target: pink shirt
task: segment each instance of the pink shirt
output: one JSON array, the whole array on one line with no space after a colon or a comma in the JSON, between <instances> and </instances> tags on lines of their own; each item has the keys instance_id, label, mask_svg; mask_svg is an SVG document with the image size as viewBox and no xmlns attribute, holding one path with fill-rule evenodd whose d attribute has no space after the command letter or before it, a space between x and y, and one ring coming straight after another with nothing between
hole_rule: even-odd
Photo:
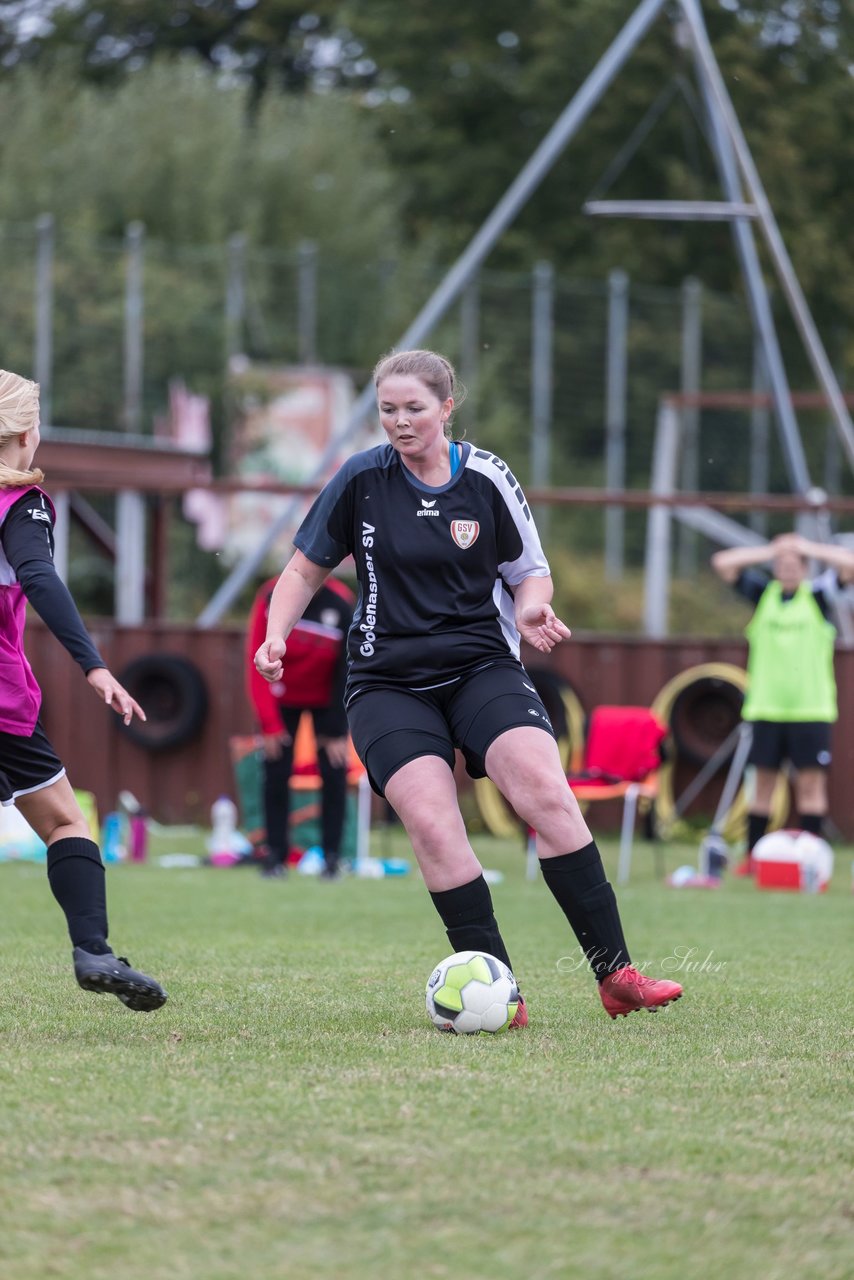
<instances>
[{"instance_id":1,"label":"pink shirt","mask_svg":"<svg viewBox=\"0 0 854 1280\"><path fill-rule=\"evenodd\" d=\"M29 736L35 727L41 704L41 692L24 651L23 638L26 619L26 598L0 543L0 730L19 736ZM37 485L12 488L0 488L0 527L10 508L30 489L38 489Z\"/></svg>"}]
</instances>

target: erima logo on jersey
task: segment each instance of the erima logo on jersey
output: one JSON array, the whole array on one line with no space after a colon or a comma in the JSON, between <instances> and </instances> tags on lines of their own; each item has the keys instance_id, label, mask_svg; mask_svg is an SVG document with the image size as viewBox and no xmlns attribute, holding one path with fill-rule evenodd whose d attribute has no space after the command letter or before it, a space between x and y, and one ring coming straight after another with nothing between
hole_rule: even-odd
<instances>
[{"instance_id":1,"label":"erima logo on jersey","mask_svg":"<svg viewBox=\"0 0 854 1280\"><path fill-rule=\"evenodd\" d=\"M416 512L417 516L440 517L440 511L434 510L437 500L429 501L421 499L421 509Z\"/></svg>"},{"instance_id":2,"label":"erima logo on jersey","mask_svg":"<svg viewBox=\"0 0 854 1280\"><path fill-rule=\"evenodd\" d=\"M28 509L28 514L35 520L50 523L50 515L48 511L43 509L38 508L36 509Z\"/></svg>"}]
</instances>

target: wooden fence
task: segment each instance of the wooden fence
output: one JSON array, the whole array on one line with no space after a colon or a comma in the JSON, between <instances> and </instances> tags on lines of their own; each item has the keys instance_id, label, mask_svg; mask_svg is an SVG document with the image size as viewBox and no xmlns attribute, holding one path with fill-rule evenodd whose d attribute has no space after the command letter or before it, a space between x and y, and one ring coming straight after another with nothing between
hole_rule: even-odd
<instances>
[{"instance_id":1,"label":"wooden fence","mask_svg":"<svg viewBox=\"0 0 854 1280\"><path fill-rule=\"evenodd\" d=\"M245 631L235 627L200 630L188 625L148 623L135 627L119 627L109 621L90 623L91 632L108 665L119 678L130 663L148 655L171 655L185 660L198 670L206 692L207 709L195 708L199 728L186 741L153 749L127 737L114 714L98 703L73 661L36 618L28 626L28 653L44 693L43 722L75 786L93 791L102 813L115 807L119 791L129 789L155 819L163 823L208 822L211 804L221 794L236 794L229 748L230 737L254 732L254 720L246 692ZM689 638L653 641L629 636L581 635L558 647L548 660L530 650L525 656L530 667L543 668L570 686L585 712L602 703L651 705L667 683L687 670L721 662L744 668L747 647L739 641ZM834 733L834 759L830 780L831 819L842 834L854 840L854 650L840 650L836 656L840 717ZM597 815L597 826L612 824L615 814ZM188 708L175 708L178 721Z\"/></svg>"}]
</instances>

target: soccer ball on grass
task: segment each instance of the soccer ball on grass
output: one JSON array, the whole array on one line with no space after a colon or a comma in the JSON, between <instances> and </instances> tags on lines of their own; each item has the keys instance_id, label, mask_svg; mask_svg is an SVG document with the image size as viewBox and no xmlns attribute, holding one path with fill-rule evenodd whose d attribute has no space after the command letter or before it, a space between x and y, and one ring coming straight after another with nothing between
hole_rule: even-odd
<instances>
[{"instance_id":1,"label":"soccer ball on grass","mask_svg":"<svg viewBox=\"0 0 854 1280\"><path fill-rule=\"evenodd\" d=\"M434 1025L441 1030L457 1034L499 1033L506 1031L516 1014L519 1001L519 993L513 974L507 966L492 955L476 951L464 951L449 956L435 968L428 981L426 991L427 1012Z\"/></svg>"}]
</instances>

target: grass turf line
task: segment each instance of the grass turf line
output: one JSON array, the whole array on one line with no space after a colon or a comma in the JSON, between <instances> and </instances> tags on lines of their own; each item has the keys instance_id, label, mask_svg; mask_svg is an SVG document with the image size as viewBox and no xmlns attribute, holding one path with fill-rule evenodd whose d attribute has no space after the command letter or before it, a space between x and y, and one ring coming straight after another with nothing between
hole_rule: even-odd
<instances>
[{"instance_id":1,"label":"grass turf line","mask_svg":"<svg viewBox=\"0 0 854 1280\"><path fill-rule=\"evenodd\" d=\"M529 1029L503 1037L448 1037L433 1031L423 1007L423 984L449 948L419 878L321 883L293 875L285 882L265 882L251 869L160 870L153 865L108 870L114 945L166 984L171 1001L157 1014L133 1014L112 998L83 993L74 984L62 921L40 866L0 866L4 913L0 959L0 1061L4 1103L0 1125L0 1272L6 1280L168 1280L457 1277L681 1280L685 1277L841 1280L850 1274L852 985L850 851L837 851L836 881L826 896L765 893L733 879L717 891L670 890L655 881L644 844L636 848L631 882L619 895L633 956L655 974L668 970L687 986L684 999L665 1011L609 1020L560 913L542 883L528 884L518 844L479 838L481 860L506 874L492 895L531 1014ZM668 869L696 858L694 848L667 846ZM388 852L405 855L403 837L394 832ZM603 842L612 875L616 849Z\"/></svg>"}]
</instances>

